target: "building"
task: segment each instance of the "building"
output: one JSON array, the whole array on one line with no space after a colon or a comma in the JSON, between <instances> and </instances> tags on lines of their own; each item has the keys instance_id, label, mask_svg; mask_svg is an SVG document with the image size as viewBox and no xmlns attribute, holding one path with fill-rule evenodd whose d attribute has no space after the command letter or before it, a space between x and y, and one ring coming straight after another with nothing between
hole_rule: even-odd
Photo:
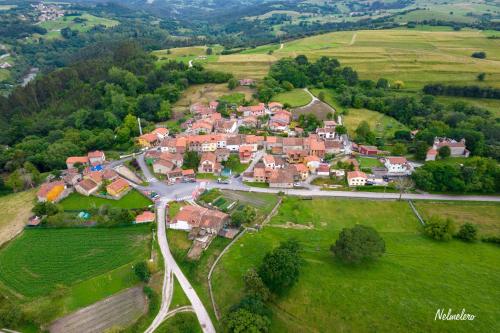
<instances>
[{"instance_id":1,"label":"building","mask_svg":"<svg viewBox=\"0 0 500 333\"><path fill-rule=\"evenodd\" d=\"M154 162L153 163L153 169L154 173L161 174L166 174L171 171L177 167L176 164L169 160L159 159Z\"/></svg>"},{"instance_id":2,"label":"building","mask_svg":"<svg viewBox=\"0 0 500 333\"><path fill-rule=\"evenodd\" d=\"M66 186L64 181L55 181L53 182L45 183L41 185L37 193L37 198L39 202L52 202L54 203L59 201L67 195L66 190Z\"/></svg>"},{"instance_id":3,"label":"building","mask_svg":"<svg viewBox=\"0 0 500 333\"><path fill-rule=\"evenodd\" d=\"M435 161L438 154L438 151L432 148L430 148L427 152L426 156L425 161Z\"/></svg>"},{"instance_id":4,"label":"building","mask_svg":"<svg viewBox=\"0 0 500 333\"><path fill-rule=\"evenodd\" d=\"M117 179L107 186L106 187L107 193L110 195L114 197L118 197L122 196L127 192L129 191L130 187L129 183L124 179L122 178L117 178Z\"/></svg>"},{"instance_id":5,"label":"building","mask_svg":"<svg viewBox=\"0 0 500 333\"><path fill-rule=\"evenodd\" d=\"M285 162L281 157L268 154L265 154L263 158L263 162L265 167L271 169L277 169L284 168L285 166Z\"/></svg>"},{"instance_id":6,"label":"building","mask_svg":"<svg viewBox=\"0 0 500 333\"><path fill-rule=\"evenodd\" d=\"M316 171L316 172L318 176L330 176L330 165L326 163L321 163L318 167Z\"/></svg>"},{"instance_id":7,"label":"building","mask_svg":"<svg viewBox=\"0 0 500 333\"><path fill-rule=\"evenodd\" d=\"M306 165L301 163L302 164L295 164L294 167L295 167L300 180L304 182L307 178L309 174L309 170Z\"/></svg>"},{"instance_id":8,"label":"building","mask_svg":"<svg viewBox=\"0 0 500 333\"><path fill-rule=\"evenodd\" d=\"M198 170L199 173L210 173L216 175L220 174L221 170L222 172L222 167L220 163L218 162L215 154L211 152L207 152L202 154Z\"/></svg>"},{"instance_id":9,"label":"building","mask_svg":"<svg viewBox=\"0 0 500 333\"><path fill-rule=\"evenodd\" d=\"M230 219L229 215L219 211L197 206L189 206L191 205L182 207L175 217L171 221L169 224L169 228L179 230L189 231L195 228L202 230L207 233L217 235L222 228L229 223Z\"/></svg>"},{"instance_id":10,"label":"building","mask_svg":"<svg viewBox=\"0 0 500 333\"><path fill-rule=\"evenodd\" d=\"M253 116L257 117L262 116L264 115L266 110L265 105L264 103L259 103L258 105L248 106L239 106L237 110L242 113L244 117Z\"/></svg>"},{"instance_id":11,"label":"building","mask_svg":"<svg viewBox=\"0 0 500 333\"><path fill-rule=\"evenodd\" d=\"M73 157L69 157L66 159L66 163L67 169L71 169L78 165L86 166L89 164L89 160L87 156L71 156Z\"/></svg>"},{"instance_id":12,"label":"building","mask_svg":"<svg viewBox=\"0 0 500 333\"><path fill-rule=\"evenodd\" d=\"M239 81L239 85L242 86L252 86L256 84L256 81L253 79L245 78L247 79L240 79Z\"/></svg>"},{"instance_id":13,"label":"building","mask_svg":"<svg viewBox=\"0 0 500 333\"><path fill-rule=\"evenodd\" d=\"M349 185L350 187L355 186L365 186L367 179L367 177L365 173L360 171L351 171L347 173L348 186Z\"/></svg>"},{"instance_id":14,"label":"building","mask_svg":"<svg viewBox=\"0 0 500 333\"><path fill-rule=\"evenodd\" d=\"M135 221L136 224L154 222L156 218L155 213L150 211L144 211L144 212L136 216Z\"/></svg>"},{"instance_id":15,"label":"building","mask_svg":"<svg viewBox=\"0 0 500 333\"><path fill-rule=\"evenodd\" d=\"M269 178L268 182L270 187L275 188L293 188L294 180L294 176L293 172L289 169L276 169L278 170L273 170Z\"/></svg>"},{"instance_id":16,"label":"building","mask_svg":"<svg viewBox=\"0 0 500 333\"><path fill-rule=\"evenodd\" d=\"M98 165L103 164L106 160L105 153L102 151L92 151L94 152L89 152L87 156L90 164L93 165Z\"/></svg>"},{"instance_id":17,"label":"building","mask_svg":"<svg viewBox=\"0 0 500 333\"><path fill-rule=\"evenodd\" d=\"M89 196L96 192L99 188L99 185L94 182L93 180L89 179L83 179L83 180L77 183L74 187L77 192L85 196Z\"/></svg>"},{"instance_id":18,"label":"building","mask_svg":"<svg viewBox=\"0 0 500 333\"><path fill-rule=\"evenodd\" d=\"M413 168L410 163L409 163L405 157L386 157L385 160L384 164L388 171L388 175L408 175L412 173L413 169Z\"/></svg>"},{"instance_id":19,"label":"building","mask_svg":"<svg viewBox=\"0 0 500 333\"><path fill-rule=\"evenodd\" d=\"M377 155L379 151L377 147L375 146L371 146L359 145L358 150L361 155Z\"/></svg>"},{"instance_id":20,"label":"building","mask_svg":"<svg viewBox=\"0 0 500 333\"><path fill-rule=\"evenodd\" d=\"M137 139L138 144L142 147L148 148L152 147L158 143L160 141L159 140L158 136L152 133L148 133L140 136Z\"/></svg>"},{"instance_id":21,"label":"building","mask_svg":"<svg viewBox=\"0 0 500 333\"><path fill-rule=\"evenodd\" d=\"M240 162L243 164L249 163L253 157L254 155L253 150L254 152L254 147L251 145L243 145L239 147L239 154Z\"/></svg>"},{"instance_id":22,"label":"building","mask_svg":"<svg viewBox=\"0 0 500 333\"><path fill-rule=\"evenodd\" d=\"M469 157L470 153L466 148L465 139L461 139L460 141L452 140L454 139L436 137L433 144L432 148L428 152L426 157L426 161L435 160L438 154L433 151L439 151L440 148L446 146L450 148L450 157Z\"/></svg>"}]
</instances>

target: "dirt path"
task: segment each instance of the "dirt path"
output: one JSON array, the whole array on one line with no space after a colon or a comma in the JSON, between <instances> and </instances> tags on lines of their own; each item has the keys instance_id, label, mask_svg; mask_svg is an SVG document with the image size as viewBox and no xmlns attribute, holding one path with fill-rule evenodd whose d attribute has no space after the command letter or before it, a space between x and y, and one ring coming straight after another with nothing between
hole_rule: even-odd
<instances>
[{"instance_id":1,"label":"dirt path","mask_svg":"<svg viewBox=\"0 0 500 333\"><path fill-rule=\"evenodd\" d=\"M63 333L67 332L78 333L94 333L102 332L113 326L118 326L125 327L133 323L142 315L147 311L147 300L142 290L142 287L135 287L105 299L87 307L54 321L49 327L50 333Z\"/></svg>"},{"instance_id":2,"label":"dirt path","mask_svg":"<svg viewBox=\"0 0 500 333\"><path fill-rule=\"evenodd\" d=\"M284 47L284 43L281 43L280 46L279 50L282 50Z\"/></svg>"},{"instance_id":3,"label":"dirt path","mask_svg":"<svg viewBox=\"0 0 500 333\"><path fill-rule=\"evenodd\" d=\"M354 44L356 40L357 34L356 32L355 32L352 37L351 42L350 40L349 46L355 45Z\"/></svg>"}]
</instances>

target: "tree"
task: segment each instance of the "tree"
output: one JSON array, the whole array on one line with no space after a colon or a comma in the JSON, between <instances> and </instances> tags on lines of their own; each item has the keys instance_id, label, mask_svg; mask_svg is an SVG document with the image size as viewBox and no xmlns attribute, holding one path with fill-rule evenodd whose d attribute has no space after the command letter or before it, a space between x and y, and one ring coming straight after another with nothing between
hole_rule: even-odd
<instances>
[{"instance_id":1,"label":"tree","mask_svg":"<svg viewBox=\"0 0 500 333\"><path fill-rule=\"evenodd\" d=\"M245 286L245 291L250 295L259 297L264 302L268 300L270 296L269 288L267 288L255 269L249 269L245 274L243 278Z\"/></svg>"},{"instance_id":2,"label":"tree","mask_svg":"<svg viewBox=\"0 0 500 333\"><path fill-rule=\"evenodd\" d=\"M355 131L356 135L356 141L364 143L373 144L375 143L376 139L375 135L371 130L369 125L367 121L362 121L358 126Z\"/></svg>"},{"instance_id":3,"label":"tree","mask_svg":"<svg viewBox=\"0 0 500 333\"><path fill-rule=\"evenodd\" d=\"M439 157L444 159L445 158L449 157L451 154L451 150L449 146L443 146L438 149L438 151Z\"/></svg>"},{"instance_id":4,"label":"tree","mask_svg":"<svg viewBox=\"0 0 500 333\"><path fill-rule=\"evenodd\" d=\"M236 78L231 78L228 82L228 87L230 90L234 90L239 84L238 80L234 79Z\"/></svg>"},{"instance_id":5,"label":"tree","mask_svg":"<svg viewBox=\"0 0 500 333\"><path fill-rule=\"evenodd\" d=\"M454 233L455 228L453 220L449 218L445 219L436 216L432 216L426 223L423 229L424 230L424 234L433 239L441 241L447 241L451 239Z\"/></svg>"},{"instance_id":6,"label":"tree","mask_svg":"<svg viewBox=\"0 0 500 333\"><path fill-rule=\"evenodd\" d=\"M144 282L148 282L150 278L151 274L148 267L146 262L145 261L141 261L134 266L134 272L139 279Z\"/></svg>"},{"instance_id":7,"label":"tree","mask_svg":"<svg viewBox=\"0 0 500 333\"><path fill-rule=\"evenodd\" d=\"M414 185L411 179L410 179L406 177L398 177L395 182L395 186L399 193L399 200L401 200L403 194L408 192Z\"/></svg>"},{"instance_id":8,"label":"tree","mask_svg":"<svg viewBox=\"0 0 500 333\"><path fill-rule=\"evenodd\" d=\"M320 91L318 95L318 99L324 102L325 100L325 95L324 91Z\"/></svg>"},{"instance_id":9,"label":"tree","mask_svg":"<svg viewBox=\"0 0 500 333\"><path fill-rule=\"evenodd\" d=\"M357 225L352 228L345 228L340 232L339 237L334 245L331 246L331 250L338 258L347 263L358 263L364 260L371 260L379 258L385 251L385 243L376 230L370 227L361 225Z\"/></svg>"},{"instance_id":10,"label":"tree","mask_svg":"<svg viewBox=\"0 0 500 333\"><path fill-rule=\"evenodd\" d=\"M425 141L418 141L415 148L415 157L416 159L421 161L425 160L429 146L428 145Z\"/></svg>"},{"instance_id":11,"label":"tree","mask_svg":"<svg viewBox=\"0 0 500 333\"><path fill-rule=\"evenodd\" d=\"M231 216L231 224L236 227L238 227L242 225L242 224L246 224L250 223L254 220L256 216L256 212L255 209L249 206L245 206L243 209L239 209L234 212Z\"/></svg>"},{"instance_id":12,"label":"tree","mask_svg":"<svg viewBox=\"0 0 500 333\"><path fill-rule=\"evenodd\" d=\"M405 144L401 143L397 143L393 145L392 151L393 155L400 156L402 156L406 154L407 153L407 149Z\"/></svg>"},{"instance_id":13,"label":"tree","mask_svg":"<svg viewBox=\"0 0 500 333\"><path fill-rule=\"evenodd\" d=\"M389 84L388 80L384 78L380 78L377 82L376 84L376 88L381 89L387 89L389 88Z\"/></svg>"},{"instance_id":14,"label":"tree","mask_svg":"<svg viewBox=\"0 0 500 333\"><path fill-rule=\"evenodd\" d=\"M59 207L55 204L50 202L37 202L32 209L32 211L35 215L40 216L45 216L43 215L51 216L56 214L60 212L60 211Z\"/></svg>"},{"instance_id":15,"label":"tree","mask_svg":"<svg viewBox=\"0 0 500 333\"><path fill-rule=\"evenodd\" d=\"M210 47L209 46L206 50L206 55L212 55L213 53L213 49Z\"/></svg>"},{"instance_id":16,"label":"tree","mask_svg":"<svg viewBox=\"0 0 500 333\"><path fill-rule=\"evenodd\" d=\"M398 90L402 89L403 87L404 89L404 82L400 80L396 80L394 83L394 88Z\"/></svg>"},{"instance_id":17,"label":"tree","mask_svg":"<svg viewBox=\"0 0 500 333\"><path fill-rule=\"evenodd\" d=\"M484 81L486 76L486 73L482 72L483 73L479 73L477 76L477 80L480 81Z\"/></svg>"},{"instance_id":18,"label":"tree","mask_svg":"<svg viewBox=\"0 0 500 333\"><path fill-rule=\"evenodd\" d=\"M339 135L347 134L347 128L345 126L341 125L337 125L335 128L335 132Z\"/></svg>"},{"instance_id":19,"label":"tree","mask_svg":"<svg viewBox=\"0 0 500 333\"><path fill-rule=\"evenodd\" d=\"M234 154L230 154L228 158L224 163L225 166L233 171L237 170L237 169L240 165L240 161L238 155Z\"/></svg>"},{"instance_id":20,"label":"tree","mask_svg":"<svg viewBox=\"0 0 500 333\"><path fill-rule=\"evenodd\" d=\"M300 255L300 245L295 240L290 240L283 243L277 248L266 254L258 270L258 273L264 283L269 289L272 292L276 294L283 294L289 290L298 280L300 269L302 262Z\"/></svg>"},{"instance_id":21,"label":"tree","mask_svg":"<svg viewBox=\"0 0 500 333\"><path fill-rule=\"evenodd\" d=\"M193 151L187 151L184 155L184 161L183 168L188 169L197 169L200 162L200 158L197 152Z\"/></svg>"},{"instance_id":22,"label":"tree","mask_svg":"<svg viewBox=\"0 0 500 333\"><path fill-rule=\"evenodd\" d=\"M224 322L227 332L236 333L251 333L268 332L270 321L267 317L256 314L244 309L240 309L229 313L224 320Z\"/></svg>"},{"instance_id":23,"label":"tree","mask_svg":"<svg viewBox=\"0 0 500 333\"><path fill-rule=\"evenodd\" d=\"M472 241L476 239L477 235L477 228L474 224L468 223L464 223L466 224L461 225L457 234L456 237L462 240L467 241Z\"/></svg>"}]
</instances>

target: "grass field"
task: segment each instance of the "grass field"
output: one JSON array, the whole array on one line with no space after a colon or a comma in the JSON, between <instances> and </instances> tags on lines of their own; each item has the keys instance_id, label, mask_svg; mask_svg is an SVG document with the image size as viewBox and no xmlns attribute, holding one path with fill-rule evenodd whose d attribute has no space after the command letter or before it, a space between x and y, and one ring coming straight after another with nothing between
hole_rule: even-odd
<instances>
[{"instance_id":1,"label":"grass field","mask_svg":"<svg viewBox=\"0 0 500 333\"><path fill-rule=\"evenodd\" d=\"M82 32L88 31L94 27L98 25L103 25L106 27L112 27L117 25L120 23L118 21L101 17L98 17L85 13L80 16L64 16L54 20L42 22L40 26L44 28L48 31L46 35L42 35L43 38L52 39L61 37L60 30L64 28L68 28ZM80 23L73 20L80 18L86 20L86 21Z\"/></svg>"},{"instance_id":2,"label":"grass field","mask_svg":"<svg viewBox=\"0 0 500 333\"><path fill-rule=\"evenodd\" d=\"M266 252L278 245L279 241L294 237L302 244L304 263L298 283L287 295L274 301L272 305L273 314L271 332L445 332L498 331L500 327L497 314L500 309L497 300L500 296L499 285L498 247L482 243L469 244L455 240L445 243L436 242L423 237L419 231L419 225L406 202L313 199L309 200L287 199L269 225L258 233L247 233L225 255L214 273L213 284L216 301L224 314L243 294L242 276L247 269L258 264ZM386 254L377 262L350 267L335 260L329 249L343 227L351 227L357 223L372 226L379 232L386 242ZM438 308L452 308L455 313L463 309L478 316L474 322L455 322L433 321Z\"/></svg>"},{"instance_id":3,"label":"grass field","mask_svg":"<svg viewBox=\"0 0 500 333\"><path fill-rule=\"evenodd\" d=\"M27 191L0 197L0 210L2 213L0 216L0 246L12 238L23 229L27 222L28 218L32 215L31 211L35 197L35 190Z\"/></svg>"},{"instance_id":4,"label":"grass field","mask_svg":"<svg viewBox=\"0 0 500 333\"><path fill-rule=\"evenodd\" d=\"M133 190L119 200L112 200L100 198L93 196L87 197L75 192L71 194L66 198L60 202L60 203L64 210L84 210L98 207L104 205L108 205L112 207L116 207L130 209L138 209L147 207L153 203L138 192Z\"/></svg>"},{"instance_id":5,"label":"grass field","mask_svg":"<svg viewBox=\"0 0 500 333\"><path fill-rule=\"evenodd\" d=\"M170 318L169 318L162 323L155 332L158 333L169 333L173 332L186 333L201 333L202 330L198 323L198 320L195 314L191 312L184 313L179 313Z\"/></svg>"},{"instance_id":6,"label":"grass field","mask_svg":"<svg viewBox=\"0 0 500 333\"><path fill-rule=\"evenodd\" d=\"M478 84L500 87L500 45L487 37L486 33L474 30L460 31L427 31L406 29L406 30L395 29L393 30L367 30L331 33L300 39L285 43L283 49L276 48L276 45L259 47L241 54L221 55L216 62L207 63L208 68L231 72L237 77L261 78L266 75L271 64L279 58L304 54L313 60L323 56L331 56L339 59L342 65L351 66L359 72L361 78L376 80L383 76L391 81L403 80L407 89L413 90L420 89L425 83L440 82L454 84L469 84L476 81L477 74L481 72L489 73L487 82ZM481 50L487 53L489 59L483 60L471 58L472 52ZM267 54L271 46L273 54Z\"/></svg>"},{"instance_id":7,"label":"grass field","mask_svg":"<svg viewBox=\"0 0 500 333\"><path fill-rule=\"evenodd\" d=\"M467 203L457 202L440 202L418 201L414 203L424 220L433 216L437 216L445 218L450 217L457 223L457 226L467 222L475 224L479 230L479 236L500 236L500 204L492 203L487 203L471 202Z\"/></svg>"},{"instance_id":8,"label":"grass field","mask_svg":"<svg viewBox=\"0 0 500 333\"><path fill-rule=\"evenodd\" d=\"M293 90L281 93L273 97L272 100L283 104L287 103L292 107L298 107L306 105L311 101L310 95L302 89L293 89Z\"/></svg>"},{"instance_id":9,"label":"grass field","mask_svg":"<svg viewBox=\"0 0 500 333\"><path fill-rule=\"evenodd\" d=\"M371 130L375 132L376 135L386 138L392 138L395 131L400 130L407 129L406 127L395 119L378 112L365 109L348 109L348 114L343 116L343 123L346 127L350 136L354 135L355 130L362 121L367 121L370 126Z\"/></svg>"},{"instance_id":10,"label":"grass field","mask_svg":"<svg viewBox=\"0 0 500 333\"><path fill-rule=\"evenodd\" d=\"M145 258L149 252L150 226L132 226L108 229L102 228L60 229L38 229L26 230L21 236L10 243L0 251L0 281L13 291L29 297L44 295L52 291L59 285L70 286L101 274ZM86 293L101 292L94 288L92 282L88 282L87 286L74 291L81 296ZM74 302L86 302L78 299Z\"/></svg>"},{"instance_id":11,"label":"grass field","mask_svg":"<svg viewBox=\"0 0 500 333\"><path fill-rule=\"evenodd\" d=\"M360 168L365 168L380 167L384 165L379 161L379 160L375 158L359 157L357 159L360 165Z\"/></svg>"}]
</instances>

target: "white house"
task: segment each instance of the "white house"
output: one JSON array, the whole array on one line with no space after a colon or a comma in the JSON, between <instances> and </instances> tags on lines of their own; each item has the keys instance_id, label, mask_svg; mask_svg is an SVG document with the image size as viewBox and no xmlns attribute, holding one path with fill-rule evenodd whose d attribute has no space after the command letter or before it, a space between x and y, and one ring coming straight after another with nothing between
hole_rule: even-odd
<instances>
[{"instance_id":1,"label":"white house","mask_svg":"<svg viewBox=\"0 0 500 333\"><path fill-rule=\"evenodd\" d=\"M389 175L393 174L394 175L409 175L413 172L413 168L410 163L409 163L405 157L386 157L385 160L384 164L388 171Z\"/></svg>"},{"instance_id":2,"label":"white house","mask_svg":"<svg viewBox=\"0 0 500 333\"><path fill-rule=\"evenodd\" d=\"M355 186L365 186L367 178L366 174L364 172L358 171L349 171L347 175L348 184L350 187Z\"/></svg>"}]
</instances>

